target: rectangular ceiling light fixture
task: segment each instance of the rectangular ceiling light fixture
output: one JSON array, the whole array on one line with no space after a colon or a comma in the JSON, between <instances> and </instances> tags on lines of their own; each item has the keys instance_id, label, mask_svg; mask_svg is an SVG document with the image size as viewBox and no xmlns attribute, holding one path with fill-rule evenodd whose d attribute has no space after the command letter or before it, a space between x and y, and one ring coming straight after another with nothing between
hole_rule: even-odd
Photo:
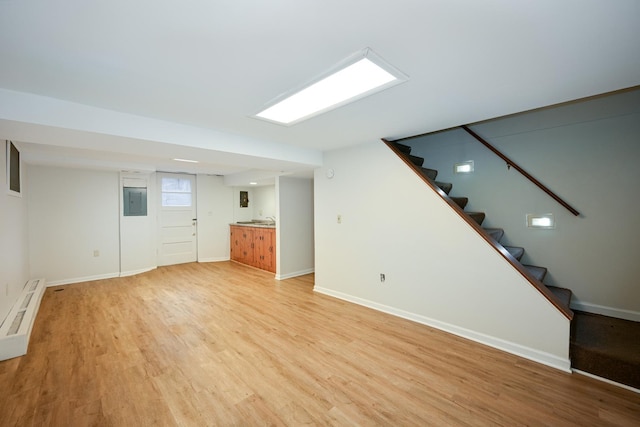
<instances>
[{"instance_id":1,"label":"rectangular ceiling light fixture","mask_svg":"<svg viewBox=\"0 0 640 427\"><path fill-rule=\"evenodd\" d=\"M408 77L394 67L384 61L370 49L367 48L343 61L328 72L300 88L287 93L270 103L269 107L256 114L255 117L280 124L289 126L393 86L407 81Z\"/></svg>"}]
</instances>

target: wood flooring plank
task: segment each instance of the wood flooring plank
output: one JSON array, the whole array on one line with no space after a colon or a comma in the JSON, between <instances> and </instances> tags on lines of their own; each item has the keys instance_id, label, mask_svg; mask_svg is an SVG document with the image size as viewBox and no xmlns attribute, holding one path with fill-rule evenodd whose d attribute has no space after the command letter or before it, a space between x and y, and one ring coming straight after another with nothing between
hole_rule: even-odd
<instances>
[{"instance_id":1,"label":"wood flooring plank","mask_svg":"<svg viewBox=\"0 0 640 427\"><path fill-rule=\"evenodd\" d=\"M166 266L140 275L47 288L33 330L28 355L0 363L0 426L59 425L129 426L133 425L188 426L214 425L235 426L260 425L432 425L478 426L549 425L557 426L588 425L626 426L640 424L640 395L581 375L568 374L431 328L314 292L313 274L277 282L272 274L231 262Z\"/></svg>"}]
</instances>

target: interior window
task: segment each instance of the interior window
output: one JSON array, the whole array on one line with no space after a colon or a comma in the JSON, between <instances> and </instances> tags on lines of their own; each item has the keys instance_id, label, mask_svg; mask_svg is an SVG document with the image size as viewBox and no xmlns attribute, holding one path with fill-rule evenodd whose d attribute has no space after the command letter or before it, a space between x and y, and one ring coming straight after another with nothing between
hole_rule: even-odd
<instances>
[{"instance_id":1,"label":"interior window","mask_svg":"<svg viewBox=\"0 0 640 427\"><path fill-rule=\"evenodd\" d=\"M188 207L192 205L191 183L190 179L172 178L162 177L162 187L161 191L162 195L162 207L174 207L178 206L183 207Z\"/></svg>"}]
</instances>

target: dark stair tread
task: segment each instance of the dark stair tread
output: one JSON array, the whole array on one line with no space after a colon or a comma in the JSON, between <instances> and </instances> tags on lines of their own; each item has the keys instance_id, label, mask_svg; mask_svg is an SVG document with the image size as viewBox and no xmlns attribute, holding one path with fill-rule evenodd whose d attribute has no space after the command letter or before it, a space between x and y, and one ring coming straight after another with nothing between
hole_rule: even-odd
<instances>
[{"instance_id":1,"label":"dark stair tread","mask_svg":"<svg viewBox=\"0 0 640 427\"><path fill-rule=\"evenodd\" d=\"M500 228L485 228L484 230L495 240L498 242L500 241L504 234L504 230Z\"/></svg>"},{"instance_id":2,"label":"dark stair tread","mask_svg":"<svg viewBox=\"0 0 640 427\"><path fill-rule=\"evenodd\" d=\"M443 191L447 194L451 191L453 184L449 183L445 183L437 181L434 181L435 185L439 187Z\"/></svg>"},{"instance_id":3,"label":"dark stair tread","mask_svg":"<svg viewBox=\"0 0 640 427\"><path fill-rule=\"evenodd\" d=\"M416 156L410 154L406 154L407 158L413 163L416 165L421 167L422 166L424 162L424 158Z\"/></svg>"},{"instance_id":4,"label":"dark stair tread","mask_svg":"<svg viewBox=\"0 0 640 427\"><path fill-rule=\"evenodd\" d=\"M451 200L457 204L460 208L464 209L468 202L468 198L466 197L450 197Z\"/></svg>"},{"instance_id":5,"label":"dark stair tread","mask_svg":"<svg viewBox=\"0 0 640 427\"><path fill-rule=\"evenodd\" d=\"M545 276L546 276L547 270L545 267L542 267L530 265L524 265L524 266L535 279L541 282L543 281Z\"/></svg>"},{"instance_id":6,"label":"dark stair tread","mask_svg":"<svg viewBox=\"0 0 640 427\"><path fill-rule=\"evenodd\" d=\"M437 170L422 167L420 170L420 171L422 174L423 175L429 179L434 180L435 180L436 177L438 172Z\"/></svg>"},{"instance_id":7,"label":"dark stair tread","mask_svg":"<svg viewBox=\"0 0 640 427\"><path fill-rule=\"evenodd\" d=\"M506 246L503 247L517 260L520 261L524 253L524 248L520 247Z\"/></svg>"},{"instance_id":8,"label":"dark stair tread","mask_svg":"<svg viewBox=\"0 0 640 427\"><path fill-rule=\"evenodd\" d=\"M640 334L640 322L610 317L602 315L578 311L574 312L574 322L572 334L571 343L587 348L596 350L597 349L604 353L627 353L626 358L633 360L640 364L640 340L637 339Z\"/></svg>"},{"instance_id":9,"label":"dark stair tread","mask_svg":"<svg viewBox=\"0 0 640 427\"><path fill-rule=\"evenodd\" d=\"M640 389L640 330L640 322L638 322L578 311L575 311L572 323L571 352L571 363L573 368Z\"/></svg>"},{"instance_id":10,"label":"dark stair tread","mask_svg":"<svg viewBox=\"0 0 640 427\"><path fill-rule=\"evenodd\" d=\"M399 143L395 142L394 145L397 148L402 152L406 154L410 154L412 148L409 146Z\"/></svg>"},{"instance_id":11,"label":"dark stair tread","mask_svg":"<svg viewBox=\"0 0 640 427\"><path fill-rule=\"evenodd\" d=\"M484 220L486 215L485 214L484 212L467 212L468 215L479 225L481 225Z\"/></svg>"},{"instance_id":12,"label":"dark stair tread","mask_svg":"<svg viewBox=\"0 0 640 427\"><path fill-rule=\"evenodd\" d=\"M571 290L567 289L568 288L563 288L552 286L547 286L547 287L560 301L565 307L569 308L571 300L572 294Z\"/></svg>"}]
</instances>

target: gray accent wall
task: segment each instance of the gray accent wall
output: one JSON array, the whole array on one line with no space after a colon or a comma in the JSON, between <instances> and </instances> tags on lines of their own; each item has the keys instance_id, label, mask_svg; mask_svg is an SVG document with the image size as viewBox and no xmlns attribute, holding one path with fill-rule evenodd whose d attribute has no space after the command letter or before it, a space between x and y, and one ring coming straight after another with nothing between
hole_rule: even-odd
<instances>
[{"instance_id":1,"label":"gray accent wall","mask_svg":"<svg viewBox=\"0 0 640 427\"><path fill-rule=\"evenodd\" d=\"M512 116L470 126L476 132L580 212L577 218L513 169L508 169L506 163L461 129L440 132L405 142L413 147L412 153L425 158L424 166L438 170L438 181L453 182L452 196L466 196L470 199L466 211L486 211L485 227L500 227L506 229L503 244L525 247L523 262L549 268L545 284L569 288L574 292L573 308L640 321L640 203L638 187L640 180L640 89ZM556 229L547 230L526 228L526 213L543 214L552 213L556 220ZM454 163L474 160L475 171L472 175L453 174Z\"/></svg>"}]
</instances>

